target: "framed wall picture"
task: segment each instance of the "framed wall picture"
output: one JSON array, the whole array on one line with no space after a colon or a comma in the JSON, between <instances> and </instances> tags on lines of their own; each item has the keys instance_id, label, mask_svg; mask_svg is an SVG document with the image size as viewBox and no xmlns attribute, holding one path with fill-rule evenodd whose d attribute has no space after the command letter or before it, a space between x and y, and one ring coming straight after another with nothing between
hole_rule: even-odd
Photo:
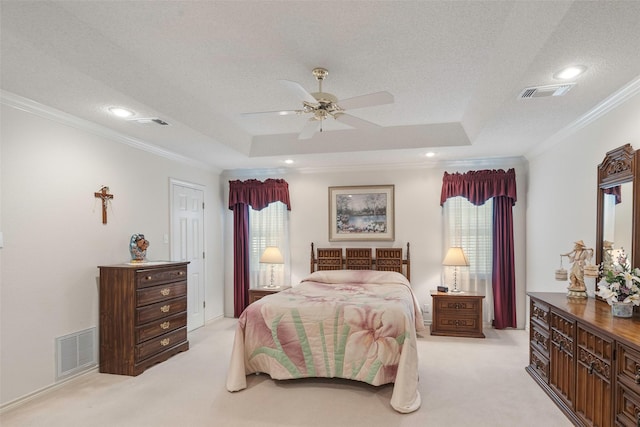
<instances>
[{"instance_id":1,"label":"framed wall picture","mask_svg":"<svg viewBox=\"0 0 640 427\"><path fill-rule=\"evenodd\" d=\"M394 241L394 185L372 185L370 186L351 186L329 187L329 241Z\"/></svg>"}]
</instances>

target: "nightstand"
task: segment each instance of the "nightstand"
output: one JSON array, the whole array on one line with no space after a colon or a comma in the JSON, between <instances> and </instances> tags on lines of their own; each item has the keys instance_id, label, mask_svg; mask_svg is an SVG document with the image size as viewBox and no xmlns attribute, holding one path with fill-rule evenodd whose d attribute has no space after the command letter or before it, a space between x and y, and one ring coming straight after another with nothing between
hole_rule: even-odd
<instances>
[{"instance_id":1,"label":"nightstand","mask_svg":"<svg viewBox=\"0 0 640 427\"><path fill-rule=\"evenodd\" d=\"M249 304L250 304L268 295L280 292L280 291L291 288L289 286L281 286L277 288L257 288L249 289Z\"/></svg>"},{"instance_id":2,"label":"nightstand","mask_svg":"<svg viewBox=\"0 0 640 427\"><path fill-rule=\"evenodd\" d=\"M431 291L433 310L433 317L431 327L431 335L484 338L483 329L483 324L482 307L484 295L468 292L454 293L450 292L448 293Z\"/></svg>"}]
</instances>

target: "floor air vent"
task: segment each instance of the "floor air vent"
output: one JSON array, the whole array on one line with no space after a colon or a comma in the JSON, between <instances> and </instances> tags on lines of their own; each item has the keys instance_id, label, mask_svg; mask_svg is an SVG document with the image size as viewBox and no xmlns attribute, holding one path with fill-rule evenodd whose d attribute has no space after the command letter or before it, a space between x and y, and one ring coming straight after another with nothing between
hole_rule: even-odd
<instances>
[{"instance_id":1,"label":"floor air vent","mask_svg":"<svg viewBox=\"0 0 640 427\"><path fill-rule=\"evenodd\" d=\"M96 349L97 347L96 332L96 328L94 327L64 336L56 338L56 352L57 366L56 379L62 379L89 369L97 365Z\"/></svg>"},{"instance_id":2,"label":"floor air vent","mask_svg":"<svg viewBox=\"0 0 640 427\"><path fill-rule=\"evenodd\" d=\"M530 87L526 88L519 94L518 99L524 99L535 98L553 96L561 96L566 94L576 83L567 83L565 84L552 85L544 86Z\"/></svg>"}]
</instances>

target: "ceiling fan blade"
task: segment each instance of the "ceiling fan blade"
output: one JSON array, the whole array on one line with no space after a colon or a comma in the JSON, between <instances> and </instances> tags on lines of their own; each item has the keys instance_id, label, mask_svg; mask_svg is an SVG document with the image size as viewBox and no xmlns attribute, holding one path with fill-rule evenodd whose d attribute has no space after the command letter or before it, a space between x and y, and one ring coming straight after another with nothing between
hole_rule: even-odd
<instances>
[{"instance_id":1,"label":"ceiling fan blade","mask_svg":"<svg viewBox=\"0 0 640 427\"><path fill-rule=\"evenodd\" d=\"M317 132L320 127L320 121L316 120L312 117L307 123L299 135L298 139L302 140L305 139L310 139Z\"/></svg>"},{"instance_id":2,"label":"ceiling fan blade","mask_svg":"<svg viewBox=\"0 0 640 427\"><path fill-rule=\"evenodd\" d=\"M394 103L394 97L391 93L384 91L358 96L339 101L338 104L342 109L347 110L380 105Z\"/></svg>"},{"instance_id":3,"label":"ceiling fan blade","mask_svg":"<svg viewBox=\"0 0 640 427\"><path fill-rule=\"evenodd\" d=\"M318 102L309 92L302 87L299 83L287 80L280 80L278 81L291 91L296 94L296 96L304 101L314 104L317 104Z\"/></svg>"},{"instance_id":4,"label":"ceiling fan blade","mask_svg":"<svg viewBox=\"0 0 640 427\"><path fill-rule=\"evenodd\" d=\"M277 111L266 111L258 112L240 113L244 116L269 115L279 115L283 116L285 115L302 114L305 112L302 110L279 110Z\"/></svg>"},{"instance_id":5,"label":"ceiling fan blade","mask_svg":"<svg viewBox=\"0 0 640 427\"><path fill-rule=\"evenodd\" d=\"M354 128L359 129L376 129L380 128L380 126L372 122L344 113L339 113L334 115L335 119Z\"/></svg>"}]
</instances>

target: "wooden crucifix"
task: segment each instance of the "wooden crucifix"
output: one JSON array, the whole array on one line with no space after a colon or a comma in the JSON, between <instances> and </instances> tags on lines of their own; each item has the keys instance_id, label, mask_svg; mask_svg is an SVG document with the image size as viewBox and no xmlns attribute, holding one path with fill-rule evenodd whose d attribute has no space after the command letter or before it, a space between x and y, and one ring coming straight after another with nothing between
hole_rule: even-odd
<instances>
[{"instance_id":1,"label":"wooden crucifix","mask_svg":"<svg viewBox=\"0 0 640 427\"><path fill-rule=\"evenodd\" d=\"M95 192L94 195L96 198L100 198L102 201L102 223L107 225L107 211L108 201L114 198L114 195L108 193L110 188L106 186L102 186L99 192Z\"/></svg>"}]
</instances>

